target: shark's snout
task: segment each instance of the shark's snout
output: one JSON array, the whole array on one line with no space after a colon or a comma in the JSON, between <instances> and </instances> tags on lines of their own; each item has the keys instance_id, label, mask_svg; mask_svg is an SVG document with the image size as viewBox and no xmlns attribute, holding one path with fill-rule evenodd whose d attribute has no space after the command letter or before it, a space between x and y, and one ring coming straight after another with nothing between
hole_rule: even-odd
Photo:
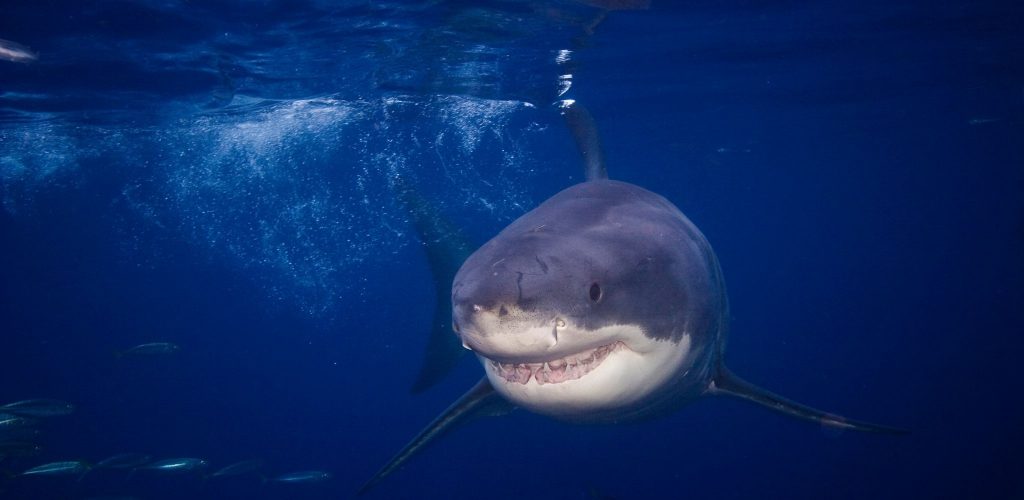
<instances>
[{"instance_id":1,"label":"shark's snout","mask_svg":"<svg viewBox=\"0 0 1024 500\"><path fill-rule=\"evenodd\" d=\"M565 329L566 321L545 301L545 292L551 289L548 264L531 252L518 256L507 255L481 261L478 265L465 265L454 282L452 294L453 324L464 346L489 359L504 362L519 360L555 357L551 352L559 344L559 329Z\"/></svg>"},{"instance_id":2,"label":"shark's snout","mask_svg":"<svg viewBox=\"0 0 1024 500\"><path fill-rule=\"evenodd\" d=\"M533 360L549 357L558 344L558 330L565 327L565 321L559 318L541 318L538 314L528 313L511 304L497 304L489 308L481 305L468 303L455 306L454 311L455 316L454 321L456 332L460 337L464 346L480 355L492 360L508 362L528 359Z\"/></svg>"},{"instance_id":3,"label":"shark's snout","mask_svg":"<svg viewBox=\"0 0 1024 500\"><path fill-rule=\"evenodd\" d=\"M538 256L531 254L520 256L504 256L464 265L453 284L452 299L454 308L476 306L502 313L500 305L513 306L523 309L531 309L538 298L548 287L548 265Z\"/></svg>"}]
</instances>

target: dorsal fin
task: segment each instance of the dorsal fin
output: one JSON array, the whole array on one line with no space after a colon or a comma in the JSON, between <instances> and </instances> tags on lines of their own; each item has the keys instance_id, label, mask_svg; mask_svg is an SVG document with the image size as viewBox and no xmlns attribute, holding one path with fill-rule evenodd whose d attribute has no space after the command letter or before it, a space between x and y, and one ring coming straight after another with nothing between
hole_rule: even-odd
<instances>
[{"instance_id":1,"label":"dorsal fin","mask_svg":"<svg viewBox=\"0 0 1024 500\"><path fill-rule=\"evenodd\" d=\"M738 377L723 366L718 369L718 374L714 377L708 390L708 394L732 396L753 402L779 412L799 418L817 422L823 425L838 428L867 432L891 434L908 434L907 430L854 420L815 409L787 399L752 384Z\"/></svg>"},{"instance_id":2,"label":"dorsal fin","mask_svg":"<svg viewBox=\"0 0 1024 500\"><path fill-rule=\"evenodd\" d=\"M402 465L412 456L439 437L461 424L480 416L491 416L505 414L512 410L513 406L496 393L486 377L484 377L460 398L430 423L358 490L358 494L363 494L384 478Z\"/></svg>"},{"instance_id":3,"label":"dorsal fin","mask_svg":"<svg viewBox=\"0 0 1024 500\"><path fill-rule=\"evenodd\" d=\"M584 160L586 181L608 179L604 155L595 121L587 109L573 100L565 100L560 102L560 108L572 135Z\"/></svg>"},{"instance_id":4,"label":"dorsal fin","mask_svg":"<svg viewBox=\"0 0 1024 500\"><path fill-rule=\"evenodd\" d=\"M451 293L451 284L460 266L469 256L473 247L460 229L442 216L438 208L421 196L403 177L395 177L394 184L397 197L409 216L424 247L435 286L435 304L431 330L422 366L411 391L418 393L433 386L454 368L465 352L451 328L451 314L449 298Z\"/></svg>"}]
</instances>

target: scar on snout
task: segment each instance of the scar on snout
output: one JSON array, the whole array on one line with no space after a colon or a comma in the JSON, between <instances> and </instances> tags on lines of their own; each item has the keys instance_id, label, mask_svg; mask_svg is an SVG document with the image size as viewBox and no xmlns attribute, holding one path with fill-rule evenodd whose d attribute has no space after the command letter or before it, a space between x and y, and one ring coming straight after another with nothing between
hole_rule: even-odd
<instances>
[{"instance_id":1,"label":"scar on snout","mask_svg":"<svg viewBox=\"0 0 1024 500\"><path fill-rule=\"evenodd\" d=\"M546 274L548 273L548 267L546 263L538 256L534 256L536 261L540 266L543 273Z\"/></svg>"}]
</instances>

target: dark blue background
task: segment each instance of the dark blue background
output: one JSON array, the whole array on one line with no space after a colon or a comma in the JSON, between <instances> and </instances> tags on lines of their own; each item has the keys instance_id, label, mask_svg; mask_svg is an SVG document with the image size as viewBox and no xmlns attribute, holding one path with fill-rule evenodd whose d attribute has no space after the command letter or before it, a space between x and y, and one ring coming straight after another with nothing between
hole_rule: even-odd
<instances>
[{"instance_id":1,"label":"dark blue background","mask_svg":"<svg viewBox=\"0 0 1024 500\"><path fill-rule=\"evenodd\" d=\"M177 4L28 2L4 8L0 36L34 48L41 57L32 64L0 63L0 402L47 396L75 402L77 413L42 423L42 456L0 460L0 469L15 473L50 460L103 458L124 451L207 458L213 468L253 457L266 460L266 475L309 469L330 471L330 482L305 485L264 484L255 476L216 481L192 475L97 472L80 481L66 478L0 478L0 497L82 498L105 493L154 498L344 498L481 374L469 358L441 385L420 396L407 393L420 362L434 300L427 263L385 180L394 175L410 176L479 242L535 204L582 177L574 147L554 108L557 74L573 72L571 97L588 106L598 121L612 177L645 186L671 199L701 228L715 247L729 284L733 320L727 359L734 372L789 397L842 415L909 428L906 438L833 432L735 401L708 399L654 421L614 426L570 426L523 412L474 423L426 450L367 496L379 498L649 498L1018 498L1024 496L1022 347L1024 286L1024 8L1014 3L711 2L611 13L588 34L596 9L571 3L314 4L302 2ZM202 136L260 134L253 167L277 173L247 177ZM274 113L302 99L327 99L343 129L311 124L274 143L278 127L317 119L316 113ZM155 340L176 342L183 351L167 357L116 359L114 351ZM308 199L327 206L316 217L277 218ZM477 148L460 149L453 137L469 137L484 129ZM531 102L485 113L480 108L498 100ZM559 49L573 50L571 67L552 62ZM197 180L210 191L177 189Z\"/></svg>"}]
</instances>

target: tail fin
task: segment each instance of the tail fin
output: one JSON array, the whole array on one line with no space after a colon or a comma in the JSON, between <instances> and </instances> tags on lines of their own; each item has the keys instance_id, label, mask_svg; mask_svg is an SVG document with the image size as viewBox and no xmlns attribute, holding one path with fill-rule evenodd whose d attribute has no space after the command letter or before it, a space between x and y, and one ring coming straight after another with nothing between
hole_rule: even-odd
<instances>
[{"instance_id":1,"label":"tail fin","mask_svg":"<svg viewBox=\"0 0 1024 500\"><path fill-rule=\"evenodd\" d=\"M738 377L723 366L713 380L708 390L709 394L732 396L756 403L776 411L795 417L816 422L826 426L844 429L849 429L864 432L891 434L909 434L908 430L848 419L841 416L821 411L784 398L752 384Z\"/></svg>"}]
</instances>

